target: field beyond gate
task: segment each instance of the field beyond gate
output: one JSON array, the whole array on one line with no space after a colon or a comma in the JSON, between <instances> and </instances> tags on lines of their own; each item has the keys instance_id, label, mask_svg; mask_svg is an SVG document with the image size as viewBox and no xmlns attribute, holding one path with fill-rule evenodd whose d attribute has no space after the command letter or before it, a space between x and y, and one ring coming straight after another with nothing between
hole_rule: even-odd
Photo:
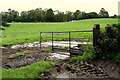
<instances>
[{"instance_id":1,"label":"field beyond gate","mask_svg":"<svg viewBox=\"0 0 120 80\"><path fill-rule=\"evenodd\" d=\"M18 23L9 23L11 26L8 28L4 28L6 29L2 31L2 45L8 45L21 43L28 42L32 42L41 40L39 39L40 35L39 37L39 32L48 31L75 31L88 30L92 30L94 24L98 24L98 22L101 26L102 31L106 25L107 24L113 24L118 23L118 19L108 18L102 18L100 19L89 19L81 20L70 22L60 22L62 23L53 22L55 23L51 22L52 23L47 22L41 23L43 22L35 23L20 23L22 22ZM83 33L79 35L77 35L85 38L86 38L90 36L92 36L92 34L89 34ZM48 34L47 36L49 36ZM66 37L65 35L64 37ZM45 41L47 41L46 39Z\"/></svg>"},{"instance_id":2,"label":"field beyond gate","mask_svg":"<svg viewBox=\"0 0 120 80\"><path fill-rule=\"evenodd\" d=\"M66 51L72 54L74 52L78 53L79 55L80 51L80 45L87 44L85 45L90 44L92 44L92 42L91 42L93 38L90 37L86 38L79 36L77 36L83 33L87 33L90 34L90 33L94 31L92 30L87 30L85 31L70 31L56 32L40 32L40 48L41 50L42 46L41 42L45 40L45 38L46 38L50 38L47 40L51 40L51 46L49 47L52 47L52 51L58 50L62 51ZM55 40L61 40L63 41L58 41L58 42ZM52 36L48 36L46 37L46 35L50 35ZM75 48L76 46L77 48L78 49ZM66 36L68 37L63 37ZM45 35L42 35L43 34Z\"/></svg>"}]
</instances>

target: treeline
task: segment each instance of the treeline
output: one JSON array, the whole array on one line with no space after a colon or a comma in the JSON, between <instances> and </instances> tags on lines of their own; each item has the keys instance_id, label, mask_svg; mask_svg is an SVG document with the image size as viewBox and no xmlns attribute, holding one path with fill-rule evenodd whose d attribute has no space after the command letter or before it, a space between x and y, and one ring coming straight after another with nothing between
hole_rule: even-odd
<instances>
[{"instance_id":1,"label":"treeline","mask_svg":"<svg viewBox=\"0 0 120 80\"><path fill-rule=\"evenodd\" d=\"M54 11L50 8L51 9L45 9L43 10L42 8L38 8L36 9L35 9L27 11L22 11L20 14L18 11L10 9L7 10L9 11L3 12L0 13L2 16L2 20L8 22L65 22L75 20L89 19L94 18L108 18L110 17L108 12L103 8L102 7L100 11L98 15L96 12L91 12L87 13L79 10L77 10L74 12L67 11L65 12L61 12L57 10L58 11ZM118 16L116 15L112 16L113 18Z\"/></svg>"}]
</instances>

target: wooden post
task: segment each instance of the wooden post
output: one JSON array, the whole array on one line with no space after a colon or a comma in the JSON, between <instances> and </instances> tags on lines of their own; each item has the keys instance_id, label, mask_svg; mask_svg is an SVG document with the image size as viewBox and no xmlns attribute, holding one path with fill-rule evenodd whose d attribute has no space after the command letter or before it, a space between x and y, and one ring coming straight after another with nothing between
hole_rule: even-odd
<instances>
[{"instance_id":1,"label":"wooden post","mask_svg":"<svg viewBox=\"0 0 120 80\"><path fill-rule=\"evenodd\" d=\"M100 34L100 25L98 24L94 24L93 33L93 46L96 47L94 46L99 46L98 39L98 38Z\"/></svg>"}]
</instances>

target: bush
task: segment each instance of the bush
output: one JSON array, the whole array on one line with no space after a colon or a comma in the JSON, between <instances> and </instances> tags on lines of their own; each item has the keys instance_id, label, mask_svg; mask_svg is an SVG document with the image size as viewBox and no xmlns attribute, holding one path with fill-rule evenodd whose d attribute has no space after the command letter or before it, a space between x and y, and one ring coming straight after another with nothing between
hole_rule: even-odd
<instances>
[{"instance_id":1,"label":"bush","mask_svg":"<svg viewBox=\"0 0 120 80\"><path fill-rule=\"evenodd\" d=\"M116 53L118 54L114 57L114 62L120 63L120 53Z\"/></svg>"},{"instance_id":2,"label":"bush","mask_svg":"<svg viewBox=\"0 0 120 80\"><path fill-rule=\"evenodd\" d=\"M81 56L76 57L72 57L70 60L72 63L72 61L83 60L96 59L94 58L98 59L97 58L107 59L111 59L116 62L119 63L120 63L120 24L115 24L111 25L111 27L106 27L106 31L105 32L101 32L98 39L98 45L95 47L88 46L84 46L84 54Z\"/></svg>"},{"instance_id":3,"label":"bush","mask_svg":"<svg viewBox=\"0 0 120 80\"><path fill-rule=\"evenodd\" d=\"M101 33L101 34L99 35L103 37L101 39L100 37L98 43L99 41L99 45L96 47L95 52L98 58L99 57L105 59L114 59L114 56L117 60L115 61L120 61L120 57L119 59L120 55L118 58L118 53L120 53L120 24L114 24L112 25L110 26L112 27L106 27L106 31Z\"/></svg>"},{"instance_id":4,"label":"bush","mask_svg":"<svg viewBox=\"0 0 120 80\"><path fill-rule=\"evenodd\" d=\"M9 25L11 24L7 24L7 22L3 21L2 22L2 26L7 27L11 26Z\"/></svg>"}]
</instances>

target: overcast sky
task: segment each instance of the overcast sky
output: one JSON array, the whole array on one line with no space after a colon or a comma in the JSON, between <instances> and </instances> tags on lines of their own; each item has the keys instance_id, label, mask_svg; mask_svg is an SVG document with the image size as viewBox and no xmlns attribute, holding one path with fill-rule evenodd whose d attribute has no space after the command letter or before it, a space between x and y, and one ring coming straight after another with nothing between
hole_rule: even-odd
<instances>
[{"instance_id":1,"label":"overcast sky","mask_svg":"<svg viewBox=\"0 0 120 80\"><path fill-rule=\"evenodd\" d=\"M9 7L10 8L18 11L20 11L18 12L25 11L38 8L44 8L42 9L48 8L52 8L54 10L65 11L63 12L68 11L73 11L78 10L88 12L94 12L92 11L99 13L99 12L101 8L105 8L109 13L111 15L118 14L118 1L120 0L0 0L0 12L3 11L7 11Z\"/></svg>"}]
</instances>

